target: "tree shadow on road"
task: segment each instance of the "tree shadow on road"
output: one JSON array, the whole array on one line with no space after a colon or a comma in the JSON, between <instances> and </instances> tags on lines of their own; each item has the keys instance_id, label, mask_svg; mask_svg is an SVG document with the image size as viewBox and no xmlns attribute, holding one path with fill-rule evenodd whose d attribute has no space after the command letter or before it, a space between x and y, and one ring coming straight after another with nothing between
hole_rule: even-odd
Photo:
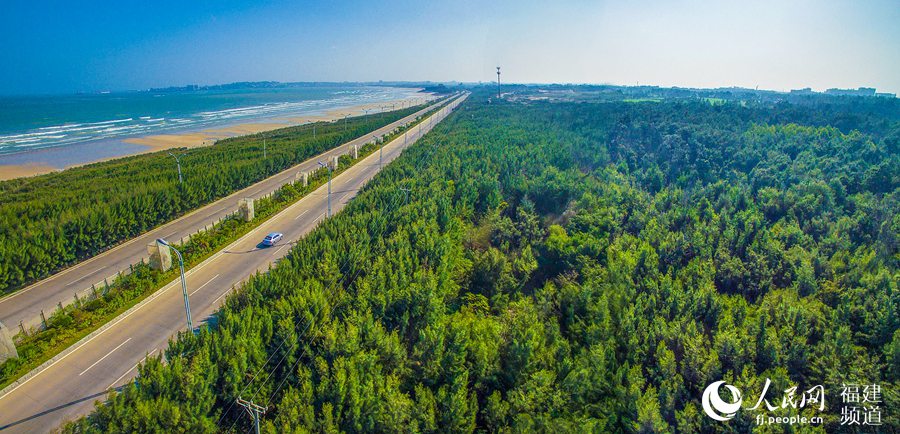
<instances>
[{"instance_id":1,"label":"tree shadow on road","mask_svg":"<svg viewBox=\"0 0 900 434\"><path fill-rule=\"evenodd\" d=\"M3 431L7 429L43 416L86 401L106 395L109 391L107 390L84 397L43 411L19 420L2 426L0 426L0 431ZM114 390L121 390L121 386Z\"/></svg>"},{"instance_id":2,"label":"tree shadow on road","mask_svg":"<svg viewBox=\"0 0 900 434\"><path fill-rule=\"evenodd\" d=\"M252 249L243 251L225 250L224 249L223 253L230 254L244 254L251 253L268 248L268 246L266 246L261 243L259 243Z\"/></svg>"}]
</instances>

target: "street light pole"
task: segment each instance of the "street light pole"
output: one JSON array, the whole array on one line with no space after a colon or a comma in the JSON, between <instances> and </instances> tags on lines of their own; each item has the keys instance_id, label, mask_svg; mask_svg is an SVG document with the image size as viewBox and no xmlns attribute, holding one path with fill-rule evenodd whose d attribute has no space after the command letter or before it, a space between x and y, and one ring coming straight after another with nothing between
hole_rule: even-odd
<instances>
[{"instance_id":1,"label":"street light pole","mask_svg":"<svg viewBox=\"0 0 900 434\"><path fill-rule=\"evenodd\" d=\"M171 156L176 159L179 180L179 184L183 184L182 171L181 172L180 161L180 156L182 155L177 156L170 152L167 154Z\"/></svg>"},{"instance_id":2,"label":"street light pole","mask_svg":"<svg viewBox=\"0 0 900 434\"><path fill-rule=\"evenodd\" d=\"M383 167L383 147L384 145L382 141L380 148L379 149L379 169L380 171ZM378 138L375 136L373 136L374 142L376 144L378 144Z\"/></svg>"},{"instance_id":3,"label":"street light pole","mask_svg":"<svg viewBox=\"0 0 900 434\"><path fill-rule=\"evenodd\" d=\"M174 251L178 257L179 261L180 270L182 287L188 330L193 331L192 323L188 293L186 288L186 284L184 268L183 258L179 250L161 238L156 240L158 244L165 246Z\"/></svg>"},{"instance_id":4,"label":"street light pole","mask_svg":"<svg viewBox=\"0 0 900 434\"><path fill-rule=\"evenodd\" d=\"M327 207L327 217L331 217L331 188L332 170L330 167L320 161L317 163L328 170L329 175L328 184Z\"/></svg>"}]
</instances>

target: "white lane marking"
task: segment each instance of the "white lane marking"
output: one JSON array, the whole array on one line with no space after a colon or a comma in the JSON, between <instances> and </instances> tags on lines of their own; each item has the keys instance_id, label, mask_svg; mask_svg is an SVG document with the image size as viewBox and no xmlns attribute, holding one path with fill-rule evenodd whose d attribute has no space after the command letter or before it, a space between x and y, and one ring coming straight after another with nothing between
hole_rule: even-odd
<instances>
[{"instance_id":1,"label":"white lane marking","mask_svg":"<svg viewBox=\"0 0 900 434\"><path fill-rule=\"evenodd\" d=\"M43 279L15 292L0 297L0 304L20 295L27 293L46 283L59 278L87 264L106 257L113 252L126 247L134 243L142 241L142 237L138 236L124 242L100 255L94 256L82 262ZM214 202L186 214L177 219L161 225L153 230L158 230L184 221L189 217L208 209L220 202L247 196L248 191L262 184L270 181L270 179L266 179L237 191L232 193ZM383 128L386 128L399 125L403 122L409 124L429 110L431 107L427 106L403 119ZM321 159L321 155L319 155L283 171L295 171L308 165L315 168L315 162ZM8 395L19 386L7 392ZM361 137L355 140L362 140ZM421 130L421 123L419 127Z\"/></svg>"},{"instance_id":2,"label":"white lane marking","mask_svg":"<svg viewBox=\"0 0 900 434\"><path fill-rule=\"evenodd\" d=\"M314 226L316 224L326 216L326 213L323 213L313 221Z\"/></svg>"},{"instance_id":3,"label":"white lane marking","mask_svg":"<svg viewBox=\"0 0 900 434\"><path fill-rule=\"evenodd\" d=\"M306 214L309 210L307 210L309 209L305 210L296 217L295 216L294 220L300 219L299 218Z\"/></svg>"},{"instance_id":4,"label":"white lane marking","mask_svg":"<svg viewBox=\"0 0 900 434\"><path fill-rule=\"evenodd\" d=\"M273 251L273 256L277 256L277 254L287 245L283 245L278 248L274 253Z\"/></svg>"},{"instance_id":5,"label":"white lane marking","mask_svg":"<svg viewBox=\"0 0 900 434\"><path fill-rule=\"evenodd\" d=\"M81 348L85 346L104 333L125 320L143 307L148 305L169 290L175 287L178 282L177 278L167 285L153 293L150 297L140 303L138 308L131 311L116 319L100 332L73 348L67 353L34 375L19 383L0 397L1 400L32 380L48 370ZM208 258L200 264L189 270L184 274L187 276L213 262L215 258L225 254L229 248L238 244L248 237L258 232L261 226L259 226L216 253L212 257ZM0 302L6 301L31 289L36 288L38 284L37 283L29 287L16 292L11 295L0 298ZM74 267L65 270L56 275L49 277L47 280L55 278L73 269ZM227 198L237 197L242 194L243 190L234 193ZM119 249L125 245L137 239L135 239L114 248L107 252ZM214 301L214 304L231 291L227 291ZM82 263L88 263L102 256L96 256ZM191 215L200 211L196 210L187 215ZM174 221L160 227L172 224L178 221ZM249 189L254 186L250 186L245 189ZM325 213L319 218L324 217Z\"/></svg>"},{"instance_id":6,"label":"white lane marking","mask_svg":"<svg viewBox=\"0 0 900 434\"><path fill-rule=\"evenodd\" d=\"M218 274L217 274L214 276L205 283L192 292L189 293L189 295L192 295L199 291L204 287L210 283L220 275Z\"/></svg>"},{"instance_id":7,"label":"white lane marking","mask_svg":"<svg viewBox=\"0 0 900 434\"><path fill-rule=\"evenodd\" d=\"M343 202L346 203L345 200L351 193L348 193L341 197L341 200L340 198L339 202Z\"/></svg>"},{"instance_id":8,"label":"white lane marking","mask_svg":"<svg viewBox=\"0 0 900 434\"><path fill-rule=\"evenodd\" d=\"M149 352L145 358L137 362L134 366L124 373L107 387L106 389L110 389L127 375L135 369L140 364L146 361L151 355L157 351L155 347L153 350Z\"/></svg>"},{"instance_id":9,"label":"white lane marking","mask_svg":"<svg viewBox=\"0 0 900 434\"><path fill-rule=\"evenodd\" d=\"M16 390L57 364L107 331L128 318L142 307L156 299L169 290L174 287L178 280L174 280L166 286L155 292L141 303L146 304L138 304L139 308L133 310L118 318L106 328L101 331L92 337L81 343L70 351L55 361L51 363L42 370L18 384L4 394L0 396L0 400L11 394ZM195 270L204 267L205 261L196 267L186 272L186 276ZM221 251L213 256L214 258L221 254Z\"/></svg>"},{"instance_id":10,"label":"white lane marking","mask_svg":"<svg viewBox=\"0 0 900 434\"><path fill-rule=\"evenodd\" d=\"M107 266L103 266L76 280L74 280L69 283L65 285L67 287L77 283L87 278L88 277L93 275L106 268L107 268Z\"/></svg>"},{"instance_id":11,"label":"white lane marking","mask_svg":"<svg viewBox=\"0 0 900 434\"><path fill-rule=\"evenodd\" d=\"M216 305L218 301L231 292L231 290L227 290L224 292L218 297L214 300L212 304L215 305Z\"/></svg>"},{"instance_id":12,"label":"white lane marking","mask_svg":"<svg viewBox=\"0 0 900 434\"><path fill-rule=\"evenodd\" d=\"M132 339L133 338L128 338L123 342L95 362L79 374L80 377L82 375L92 368L102 361L118 349L124 345Z\"/></svg>"}]
</instances>

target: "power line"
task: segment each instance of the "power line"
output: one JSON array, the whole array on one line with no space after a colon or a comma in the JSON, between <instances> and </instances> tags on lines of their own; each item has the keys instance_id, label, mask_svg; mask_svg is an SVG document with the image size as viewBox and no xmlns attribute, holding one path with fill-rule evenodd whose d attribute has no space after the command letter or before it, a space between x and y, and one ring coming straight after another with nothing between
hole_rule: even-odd
<instances>
[{"instance_id":1,"label":"power line","mask_svg":"<svg viewBox=\"0 0 900 434\"><path fill-rule=\"evenodd\" d=\"M322 311L320 308L307 323L305 328L303 329L295 342L291 344L290 350L285 352L279 360L277 364L270 369L267 369L268 374L253 394L254 399L258 395L262 388L284 361L287 356L303 339L303 337L311 327L313 320L317 318ZM334 302L334 298L338 295L336 289L339 282L349 276L345 273L356 258L352 257L348 257L340 268L338 276L331 282L324 287L330 291L330 296L327 304L330 305ZM272 354L272 357L279 352L287 340L283 340ZM255 382L255 377L245 386L244 391ZM284 380L283 379L278 388L272 393L277 393L284 384ZM392 211L397 207L393 205L386 208ZM358 269L353 275L353 279L362 270ZM229 432L237 421L235 420L228 429ZM228 410L224 413L223 412L222 419L231 407L230 405ZM379 236L379 237L383 235L386 226ZM266 366L265 364L261 366L260 371ZM296 365L296 361L291 369L292 371ZM383 213L386 220L387 213ZM302 356L296 360L302 360ZM266 364L271 360L271 355L269 359Z\"/></svg>"},{"instance_id":2,"label":"power line","mask_svg":"<svg viewBox=\"0 0 900 434\"><path fill-rule=\"evenodd\" d=\"M386 220L388 214L394 212L398 207L399 209L399 205L393 205L387 208L391 211L389 212L384 212L382 213L385 217ZM349 257L341 268L339 274L343 274L347 266L351 263L351 259ZM286 353L279 362L273 369L273 371L278 368L285 357L286 357L287 353ZM348 282L354 279L358 274L361 269L359 269L354 274L351 279L348 279ZM382 231L377 238L381 238L383 236L384 232L387 228L386 225L385 227ZM416 166L420 162L425 158L425 156L421 156L417 161ZM262 385L261 385L259 389L258 388L256 393L255 391L254 397L255 397L261 389ZM330 287L340 279L335 278L335 282L331 282L333 284L328 286ZM268 380L269 377L270 379L272 373L269 374L269 375L263 383ZM306 329L304 329L304 334L308 328L309 324L311 324L311 320ZM333 300L329 299L329 304L331 304ZM336 295L336 292L333 292L332 295ZM335 306L335 308L339 307L340 306ZM317 314L314 316L318 316L318 312ZM421 137L421 133L419 133L420 135ZM402 148L401 151L402 153ZM431 155L430 153L429 156ZM300 360L299 358L298 361Z\"/></svg>"},{"instance_id":3,"label":"power line","mask_svg":"<svg viewBox=\"0 0 900 434\"><path fill-rule=\"evenodd\" d=\"M268 380L281 365L294 346L299 343L302 339L300 339L309 329L312 323L312 319L310 319L295 344L291 344L291 350L283 354L279 361L271 370L264 381L259 386L253 396L255 398ZM340 277L336 277L326 288L336 288L335 284L347 277L344 273L356 258L348 257L338 273ZM241 393L245 392L249 386L255 382L257 376L267 364L271 361L272 357L280 351L286 341L287 340L283 340L267 359L250 381L243 389ZM426 158L431 156L438 146L434 146L427 155L421 155L416 162L416 167ZM287 375L273 392L272 396L267 400L267 404L280 390L289 375ZM387 223L387 218L389 214L394 212L400 205L393 205L386 208L390 211L382 213ZM235 402L232 403L221 416L217 424L218 426L230 410ZM291 371L293 370L305 354L306 348L297 359L291 367ZM331 292L331 298L329 298L328 304L331 305L337 295L337 290ZM353 281L362 269L360 268L355 272L347 282ZM450 104L446 104L443 108L438 111L434 116L439 116L441 110L448 110ZM385 225L381 232L377 238L381 238L387 229L387 225ZM417 136L412 140L416 140L424 135L420 130ZM313 317L318 317L321 312L321 307L318 312ZM229 428L229 432L237 421L235 420ZM333 312L343 303L334 306ZM444 113L445 118L452 109ZM407 148L405 146L401 148L400 153Z\"/></svg>"},{"instance_id":4,"label":"power line","mask_svg":"<svg viewBox=\"0 0 900 434\"><path fill-rule=\"evenodd\" d=\"M272 394L267 400L267 404L272 401L286 381L289 376L290 375L286 375L279 384L279 386L274 390ZM306 353L306 349L310 346L306 346L300 355L291 367L288 372L292 372L296 367L298 363L302 360ZM425 160L426 157L430 157L436 149L437 150L438 146L433 146L427 155L423 155L419 157L416 164L418 167L418 164ZM331 310L332 314L330 319L333 319L333 313L337 311L341 306L344 303L342 302L332 308ZM349 281L353 281L362 269L361 268L356 271ZM382 231L377 238L383 238L383 234L387 229L386 225ZM336 295L336 290L335 292L331 295ZM385 213L383 214L386 216L389 214ZM333 302L329 301L329 305ZM257 393L260 392L258 388ZM391 210L392 213L395 210Z\"/></svg>"},{"instance_id":5,"label":"power line","mask_svg":"<svg viewBox=\"0 0 900 434\"><path fill-rule=\"evenodd\" d=\"M247 388L255 381L257 377L262 371L265 367L277 353L283 345L285 341L282 342L260 367L250 380L244 387L239 394L242 394L247 391ZM231 401L231 403L225 411L220 417L217 423L217 427L221 423L225 416L233 407L236 401ZM342 274L344 270L344 268L348 266L350 261L348 259L343 266L339 269L339 273ZM421 131L419 134L421 135Z\"/></svg>"}]
</instances>

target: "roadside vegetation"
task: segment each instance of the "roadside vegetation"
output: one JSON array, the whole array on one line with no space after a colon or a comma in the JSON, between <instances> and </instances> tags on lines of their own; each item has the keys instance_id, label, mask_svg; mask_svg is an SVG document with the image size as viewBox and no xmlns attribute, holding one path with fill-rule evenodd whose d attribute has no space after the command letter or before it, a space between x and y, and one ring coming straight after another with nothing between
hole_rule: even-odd
<instances>
[{"instance_id":1,"label":"roadside vegetation","mask_svg":"<svg viewBox=\"0 0 900 434\"><path fill-rule=\"evenodd\" d=\"M66 432L247 432L249 419L235 401L239 397L269 408L261 423L263 432L746 432L754 428L753 412L742 411L726 425L705 417L698 401L706 385L722 379L742 390L746 401L755 400L770 378L769 401L779 404L786 388L823 385L828 395L823 432L839 429L841 383L878 384L883 390L883 432L900 431L900 331L898 274L900 221L900 106L871 111L854 100L844 105L746 104L664 100L653 104L489 101L493 88L473 95L456 112L381 172L344 210L294 246L289 256L267 274L253 277L225 302L215 327L184 335L138 369L141 376L89 416L66 426ZM774 410L771 415L823 415L809 406Z\"/></svg>"},{"instance_id":2,"label":"roadside vegetation","mask_svg":"<svg viewBox=\"0 0 900 434\"><path fill-rule=\"evenodd\" d=\"M165 272L152 269L144 262L133 266L130 273L122 275L107 286L95 288L95 296L67 306L47 317L46 327L14 336L19 357L5 360L0 366L0 390L138 303L178 277L177 264ZM287 184L268 197L255 201L255 219L247 222L234 215L214 225L208 231L200 231L183 244L173 243L183 254L186 269L190 269L250 231L328 181L328 174L326 168L311 173L308 186L304 187L302 183ZM341 155L335 176L377 150L380 145L401 136L444 105L438 104L415 121L391 134L386 135L377 144L373 141L360 147L358 158L354 160L348 155Z\"/></svg>"},{"instance_id":3,"label":"roadside vegetation","mask_svg":"<svg viewBox=\"0 0 900 434\"><path fill-rule=\"evenodd\" d=\"M219 140L215 145L185 150L163 151L97 163L61 172L0 182L0 294L9 293L77 262L86 259L193 210L266 178L325 151L420 110L422 105L376 115L348 118L333 122L320 122L251 135ZM180 158L185 184L179 184L175 160L167 153L185 154Z\"/></svg>"}]
</instances>

